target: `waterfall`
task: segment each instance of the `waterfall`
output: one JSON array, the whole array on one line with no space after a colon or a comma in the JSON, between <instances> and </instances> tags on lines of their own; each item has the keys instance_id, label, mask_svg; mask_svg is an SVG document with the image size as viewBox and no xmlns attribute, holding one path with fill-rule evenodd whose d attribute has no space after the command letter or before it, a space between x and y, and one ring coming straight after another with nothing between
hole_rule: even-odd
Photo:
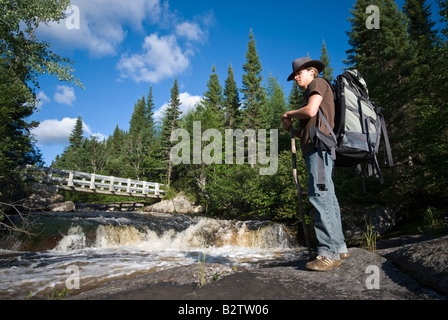
<instances>
[{"instance_id":1,"label":"waterfall","mask_svg":"<svg viewBox=\"0 0 448 320\"><path fill-rule=\"evenodd\" d=\"M241 247L259 249L287 249L296 245L292 233L288 231L284 225L277 223L264 223L251 221L247 222L197 217L185 224L184 229L180 230L170 228L170 224L158 225L155 229L148 225L138 225L117 223L113 224L105 222L105 224L97 224L95 238L89 245L82 227L78 225L72 226L62 238L53 250L63 252L88 248L98 248L131 247L149 250L197 250L202 248Z\"/></svg>"},{"instance_id":2,"label":"waterfall","mask_svg":"<svg viewBox=\"0 0 448 320\"><path fill-rule=\"evenodd\" d=\"M206 253L206 262L222 263L233 267L244 266L257 267L269 264L293 260L300 256L305 249L296 245L294 232L285 224L263 221L248 221L226 220L176 214L156 214L93 212L76 212L74 213L36 213L32 215L35 237L31 238L27 235L13 234L0 237L0 299L23 299L32 291L32 297L45 298L55 290L62 290L69 275L66 270L79 270L81 286L83 290L99 286L103 283L115 279L186 265L196 264L201 253Z\"/></svg>"}]
</instances>

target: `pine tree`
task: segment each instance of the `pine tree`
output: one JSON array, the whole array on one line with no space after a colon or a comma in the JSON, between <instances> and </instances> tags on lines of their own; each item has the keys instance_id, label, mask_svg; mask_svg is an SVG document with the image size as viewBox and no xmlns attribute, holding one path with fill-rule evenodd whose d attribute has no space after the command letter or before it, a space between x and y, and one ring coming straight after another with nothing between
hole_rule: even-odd
<instances>
[{"instance_id":1,"label":"pine tree","mask_svg":"<svg viewBox=\"0 0 448 320\"><path fill-rule=\"evenodd\" d=\"M331 60L328 54L326 45L324 39L322 43L321 55L320 60L325 63L325 67L322 73L322 76L331 82L333 81L333 69L330 64Z\"/></svg>"},{"instance_id":2,"label":"pine tree","mask_svg":"<svg viewBox=\"0 0 448 320\"><path fill-rule=\"evenodd\" d=\"M59 158L54 164L55 168L82 171L85 165L86 157L87 156L83 147L84 143L83 130L83 121L81 116L79 115L75 123L75 125L69 137L69 144Z\"/></svg>"},{"instance_id":3,"label":"pine tree","mask_svg":"<svg viewBox=\"0 0 448 320\"><path fill-rule=\"evenodd\" d=\"M417 54L417 63L414 72L414 77L413 81L414 87L413 92L416 99L424 99L429 98L434 90L432 85L433 70L439 68L437 56L438 54L436 48L438 40L437 30L434 29L435 23L431 18L431 10L430 5L425 5L426 0L406 0L404 5L403 10L409 20L408 31L411 43Z\"/></svg>"},{"instance_id":4,"label":"pine tree","mask_svg":"<svg viewBox=\"0 0 448 320\"><path fill-rule=\"evenodd\" d=\"M201 101L201 105L202 105L204 109L203 113L202 130L204 130L208 128L223 129L225 119L224 118L223 95L223 90L219 82L219 78L216 72L215 65L212 68L212 73L207 83L208 90L204 93L204 97Z\"/></svg>"},{"instance_id":5,"label":"pine tree","mask_svg":"<svg viewBox=\"0 0 448 320\"><path fill-rule=\"evenodd\" d=\"M285 96L282 88L279 83L277 78L271 75L268 78L268 84L266 89L267 97L267 102L264 106L262 114L264 122L264 129L282 129L282 123L281 119L283 114L287 111Z\"/></svg>"},{"instance_id":6,"label":"pine tree","mask_svg":"<svg viewBox=\"0 0 448 320\"><path fill-rule=\"evenodd\" d=\"M144 160L145 154L143 138L143 133L146 128L146 122L145 115L146 103L144 95L134 106L134 111L131 117L129 133L127 141L126 165L130 169L127 175L132 178L139 180L142 178L142 172L143 170L142 165Z\"/></svg>"},{"instance_id":7,"label":"pine tree","mask_svg":"<svg viewBox=\"0 0 448 320\"><path fill-rule=\"evenodd\" d=\"M429 8L422 2L408 1L406 9L409 19L392 0L380 0L372 1L358 0L352 12L353 17L349 19L352 25L349 35L349 44L353 47L348 52L348 64L360 70L368 85L371 98L384 112L396 165L392 177L388 180L393 184L390 189L394 193L384 193L385 197L390 196L392 201L400 201L401 206L408 205L410 210L428 207L424 199L431 199L431 202L436 203L444 198L443 194L448 187L446 170L442 169L447 153L447 138L446 121L446 102L438 98L443 91L447 92L446 82L439 72L446 67L446 61L438 60L437 54L432 61L424 61L418 58L418 54L431 54L432 31L432 23L428 18ZM371 4L377 5L380 10L381 25L379 29L366 29L365 22L368 16L364 9ZM429 64L429 73L421 73L423 64ZM424 28L427 36L422 34L415 28ZM418 43L424 43L431 48L423 49ZM419 199L412 202L408 199Z\"/></svg>"},{"instance_id":8,"label":"pine tree","mask_svg":"<svg viewBox=\"0 0 448 320\"><path fill-rule=\"evenodd\" d=\"M83 121L81 116L79 115L77 119L74 127L69 137L69 148L78 149L81 147L83 140Z\"/></svg>"},{"instance_id":9,"label":"pine tree","mask_svg":"<svg viewBox=\"0 0 448 320\"><path fill-rule=\"evenodd\" d=\"M437 50L435 65L437 65L437 68L431 71L436 71L436 74L434 76L435 82L435 86L439 88L437 96L446 103L448 100L448 92L447 85L445 80L448 73L448 0L437 0L438 5L439 9L440 22L442 26L440 32L440 37L438 40Z\"/></svg>"},{"instance_id":10,"label":"pine tree","mask_svg":"<svg viewBox=\"0 0 448 320\"><path fill-rule=\"evenodd\" d=\"M131 136L135 136L139 135L146 126L146 119L145 115L146 103L144 95L143 97L139 99L137 103L134 106L134 110L130 120L130 125L129 132Z\"/></svg>"},{"instance_id":11,"label":"pine tree","mask_svg":"<svg viewBox=\"0 0 448 320\"><path fill-rule=\"evenodd\" d=\"M236 83L234 79L234 74L233 69L231 64L229 64L228 71L228 76L225 81L224 95L224 99L223 104L225 112L226 120L226 124L225 122L226 127L232 128L236 127L240 118L241 112L240 108L241 104L240 102L238 89Z\"/></svg>"},{"instance_id":12,"label":"pine tree","mask_svg":"<svg viewBox=\"0 0 448 320\"><path fill-rule=\"evenodd\" d=\"M293 81L293 83L288 100L288 110L296 110L300 108L303 101L303 96L302 92L295 81Z\"/></svg>"},{"instance_id":13,"label":"pine tree","mask_svg":"<svg viewBox=\"0 0 448 320\"><path fill-rule=\"evenodd\" d=\"M145 127L147 131L145 133L151 137L151 140L155 138L156 130L156 124L154 118L154 110L155 106L154 101L152 90L152 87L150 87L147 99L146 107L144 113L145 123Z\"/></svg>"},{"instance_id":14,"label":"pine tree","mask_svg":"<svg viewBox=\"0 0 448 320\"><path fill-rule=\"evenodd\" d=\"M145 110L145 128L143 131L143 145L145 150L144 167L143 174L145 178L152 181L159 179L158 172L161 165L157 155L161 154L160 153L160 141L156 138L157 132L156 123L154 119L154 111L155 105L151 86L148 93L147 102Z\"/></svg>"},{"instance_id":15,"label":"pine tree","mask_svg":"<svg viewBox=\"0 0 448 320\"><path fill-rule=\"evenodd\" d=\"M437 0L436 2L438 3L439 11L440 21L444 26L441 31L441 33L444 39L445 48L447 48L448 46L448 1L446 0Z\"/></svg>"},{"instance_id":16,"label":"pine tree","mask_svg":"<svg viewBox=\"0 0 448 320\"><path fill-rule=\"evenodd\" d=\"M256 43L251 28L250 30L248 48L246 55L246 62L243 66L244 71L242 84L243 84L242 92L243 94L243 112L242 125L246 128L256 129L261 123L261 109L265 101L264 90L262 86L262 81L263 77L261 76L262 68L256 48Z\"/></svg>"},{"instance_id":17,"label":"pine tree","mask_svg":"<svg viewBox=\"0 0 448 320\"><path fill-rule=\"evenodd\" d=\"M82 170L86 172L97 173L104 173L104 169L107 162L106 153L106 145L105 141L99 141L96 137L92 137L89 139L85 139L83 143L84 154L90 155L86 159L85 166Z\"/></svg>"},{"instance_id":18,"label":"pine tree","mask_svg":"<svg viewBox=\"0 0 448 320\"><path fill-rule=\"evenodd\" d=\"M161 149L161 153L162 161L168 161L167 176L167 184L170 185L173 165L169 155L171 150L172 144L170 139L172 134L177 127L178 129L178 123L181 112L180 109L181 102L180 101L178 85L177 78L176 78L173 86L171 89L171 98L167 109L164 115L160 137Z\"/></svg>"},{"instance_id":19,"label":"pine tree","mask_svg":"<svg viewBox=\"0 0 448 320\"><path fill-rule=\"evenodd\" d=\"M412 129L413 146L412 144L412 160L420 165L415 165L423 174L415 174L416 184L420 185L420 194L429 194L434 203L444 198L444 190L448 189L448 176L443 164L448 154L448 131L446 127L446 120L448 116L448 86L446 82L446 75L448 71L448 57L446 48L443 44L443 29L440 33L434 28L436 23L431 20L431 6L422 0L407 0L404 6L404 10L410 21L409 30L411 41L418 54L413 83L414 112L415 124ZM443 9L442 3L447 1L440 1L440 9ZM443 23L443 10L440 13Z\"/></svg>"},{"instance_id":20,"label":"pine tree","mask_svg":"<svg viewBox=\"0 0 448 320\"><path fill-rule=\"evenodd\" d=\"M431 18L431 9L430 5L425 5L426 0L406 0L403 9L404 13L406 14L410 21L408 30L411 41L416 48L420 61L426 62L428 58L428 53L433 49L437 39L437 32L434 28L435 24Z\"/></svg>"},{"instance_id":21,"label":"pine tree","mask_svg":"<svg viewBox=\"0 0 448 320\"><path fill-rule=\"evenodd\" d=\"M105 171L109 175L120 177L124 177L124 169L126 165L126 157L125 159L126 151L126 147L127 133L119 128L118 124L117 124L113 133L111 136L109 136L106 142L106 158Z\"/></svg>"},{"instance_id":22,"label":"pine tree","mask_svg":"<svg viewBox=\"0 0 448 320\"><path fill-rule=\"evenodd\" d=\"M346 63L351 67L357 68L364 77L369 87L370 92L377 102L383 105L386 113L392 108L386 108L391 102L390 96L394 96L393 101L398 102L402 105L411 100L409 83L416 64L416 52L412 46L407 32L408 26L408 19L398 8L397 4L392 0L378 0L372 1L358 0L352 11L353 17L349 18L352 26L349 34L349 43L353 49L347 51L348 55ZM381 24L379 29L367 29L366 22L370 15L365 9L370 5L376 5L380 10L380 18Z\"/></svg>"},{"instance_id":23,"label":"pine tree","mask_svg":"<svg viewBox=\"0 0 448 320\"><path fill-rule=\"evenodd\" d=\"M176 78L173 86L171 89L171 98L169 102L168 107L164 112L164 115L162 121L162 126L161 130L160 135L161 142L167 151L170 147L170 141L171 133L177 126L179 119L180 113L181 113L179 108L181 103L180 102L177 78Z\"/></svg>"}]
</instances>

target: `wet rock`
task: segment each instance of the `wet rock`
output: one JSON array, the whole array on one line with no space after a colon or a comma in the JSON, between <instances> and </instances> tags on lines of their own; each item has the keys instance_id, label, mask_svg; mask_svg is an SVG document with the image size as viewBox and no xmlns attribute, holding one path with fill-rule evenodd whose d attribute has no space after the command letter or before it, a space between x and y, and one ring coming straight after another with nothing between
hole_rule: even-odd
<instances>
[{"instance_id":1,"label":"wet rock","mask_svg":"<svg viewBox=\"0 0 448 320\"><path fill-rule=\"evenodd\" d=\"M51 204L46 207L45 208L46 211L57 212L74 212L75 210L75 204L71 201L66 201L64 202Z\"/></svg>"},{"instance_id":2,"label":"wet rock","mask_svg":"<svg viewBox=\"0 0 448 320\"><path fill-rule=\"evenodd\" d=\"M195 290L199 288L199 279L201 272L201 266L199 264L173 268L126 279L118 280L105 284L101 287L75 295L70 299L79 300L91 299L100 300L119 299L123 300L132 299L143 299L152 300L174 299ZM224 265L212 263L208 263L204 265L203 276L206 285L217 281L235 272L233 268Z\"/></svg>"},{"instance_id":3,"label":"wet rock","mask_svg":"<svg viewBox=\"0 0 448 320\"><path fill-rule=\"evenodd\" d=\"M73 295L70 299L101 299L105 300L114 299L163 300L435 300L447 298L421 285L411 277L397 269L393 263L380 255L358 248L350 248L351 257L343 262L341 266L329 272L314 272L306 270L305 265L308 260L304 259L271 267L241 269L235 270L229 267L215 264L205 264L205 273L208 280L206 285L198 287L199 264L165 270L132 278L119 280L106 284L99 288Z\"/></svg>"},{"instance_id":4,"label":"wet rock","mask_svg":"<svg viewBox=\"0 0 448 320\"><path fill-rule=\"evenodd\" d=\"M46 210L46 206L47 207L54 204L61 203L65 200L63 196L57 193L58 191L57 186L49 185L45 185L36 183L31 186L31 195L25 199L20 203L23 207L25 209L33 211Z\"/></svg>"},{"instance_id":5,"label":"wet rock","mask_svg":"<svg viewBox=\"0 0 448 320\"><path fill-rule=\"evenodd\" d=\"M157 203L147 207L142 210L145 212L170 213L182 213L186 214L197 213L203 212L203 206L196 206L195 203L189 200L184 193L180 192L175 198L168 200L163 200Z\"/></svg>"},{"instance_id":6,"label":"wet rock","mask_svg":"<svg viewBox=\"0 0 448 320\"><path fill-rule=\"evenodd\" d=\"M23 201L22 206L23 204L24 208L32 210L32 211L43 210L47 207L51 205L59 203L64 202L64 198L63 196L56 193L46 192L40 192L38 193L34 193Z\"/></svg>"}]
</instances>

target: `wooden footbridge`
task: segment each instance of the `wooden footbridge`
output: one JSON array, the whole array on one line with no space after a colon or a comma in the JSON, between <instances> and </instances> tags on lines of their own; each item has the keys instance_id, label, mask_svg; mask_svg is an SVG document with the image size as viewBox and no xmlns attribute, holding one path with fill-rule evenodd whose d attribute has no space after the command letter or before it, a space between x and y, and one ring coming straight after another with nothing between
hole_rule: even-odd
<instances>
[{"instance_id":1,"label":"wooden footbridge","mask_svg":"<svg viewBox=\"0 0 448 320\"><path fill-rule=\"evenodd\" d=\"M166 193L166 186L160 183L135 180L102 175L69 170L65 170L48 167L41 167L27 166L24 173L24 179L34 181L38 183L53 186L56 192L60 190L73 192L94 193L98 194L146 198L162 198Z\"/></svg>"}]
</instances>

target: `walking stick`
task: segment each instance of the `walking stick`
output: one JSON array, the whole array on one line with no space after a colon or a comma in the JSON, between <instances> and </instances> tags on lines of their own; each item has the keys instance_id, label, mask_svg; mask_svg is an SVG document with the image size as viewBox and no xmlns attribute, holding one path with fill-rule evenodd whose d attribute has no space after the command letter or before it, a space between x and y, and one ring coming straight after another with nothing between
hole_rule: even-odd
<instances>
[{"instance_id":1,"label":"walking stick","mask_svg":"<svg viewBox=\"0 0 448 320\"><path fill-rule=\"evenodd\" d=\"M297 191L298 196L300 216L302 221L302 224L306 245L308 247L309 259L312 260L312 252L307 228L304 214L303 209L303 204L301 191L297 173L297 158L294 131L292 124L289 129L290 132L291 142L292 160L293 176Z\"/></svg>"}]
</instances>

